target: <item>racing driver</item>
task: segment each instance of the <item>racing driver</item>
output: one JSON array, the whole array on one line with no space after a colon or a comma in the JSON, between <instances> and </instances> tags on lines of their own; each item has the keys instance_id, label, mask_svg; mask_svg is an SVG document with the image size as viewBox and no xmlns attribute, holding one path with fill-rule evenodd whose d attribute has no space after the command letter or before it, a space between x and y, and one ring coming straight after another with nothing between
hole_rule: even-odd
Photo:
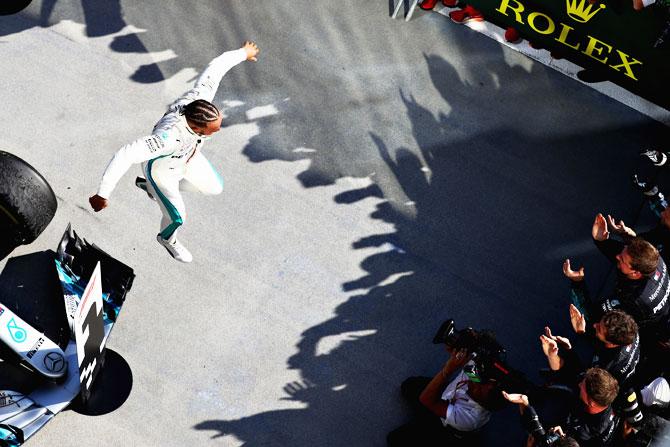
<instances>
[{"instance_id":1,"label":"racing driver","mask_svg":"<svg viewBox=\"0 0 670 447\"><path fill-rule=\"evenodd\" d=\"M169 106L167 111L154 127L151 135L144 137L124 146L116 152L106 168L96 194L88 199L93 209L97 212L108 206L109 198L116 184L132 164L141 163L145 177L136 178L136 185L147 193L149 197L157 202L163 214L157 239L175 260L187 263L192 261L192 254L177 240L177 231L186 218L185 205L180 191L195 191L210 195L220 194L223 188L222 179L201 152L202 143L220 129L223 117L218 108L212 103L222 77L232 68L243 61L256 61L259 49L255 43L246 40L241 49L225 52L212 60L196 81L193 87Z\"/></svg>"}]
</instances>

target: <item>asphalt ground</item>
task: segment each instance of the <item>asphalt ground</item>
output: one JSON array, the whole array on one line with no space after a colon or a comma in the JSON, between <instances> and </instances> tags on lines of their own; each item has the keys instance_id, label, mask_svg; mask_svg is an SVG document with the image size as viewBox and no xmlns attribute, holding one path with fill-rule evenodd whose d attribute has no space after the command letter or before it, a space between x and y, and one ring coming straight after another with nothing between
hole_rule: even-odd
<instances>
[{"instance_id":1,"label":"asphalt ground","mask_svg":"<svg viewBox=\"0 0 670 447\"><path fill-rule=\"evenodd\" d=\"M129 365L133 385L126 403L111 413L93 417L66 410L33 438L32 445L220 445L361 446L384 445L386 433L409 418L408 409L400 399L398 384L408 375L433 375L448 357L430 340L444 318L455 318L458 327L491 328L507 348L509 361L535 379L544 362L537 336L548 323L558 334L568 334L568 288L560 269L565 256L584 266L593 290L604 289L609 268L590 242L590 225L597 210L612 214L641 229L654 221L627 179L639 166L638 149L666 143L668 128L467 28L448 23L438 14L417 13L411 22L391 21L388 1L211 1L187 2L38 1L16 16L0 17L3 149L24 158L46 177L58 195L59 209L52 223L33 245L17 248L0 266L29 264L46 250L53 250L69 221L77 232L134 268L137 278L107 345ZM190 266L177 263L155 241L161 215L155 204L133 185L138 166L121 179L108 209L95 215L86 204L108 160L120 146L150 132L170 101L187 89L199 70L222 51L238 47L249 38L263 49L258 62L239 65L224 78L215 101L227 113L226 126L204 149L225 180L224 194L212 198L185 193L188 216L180 237L196 258ZM486 435L514 446L523 436L513 407L492 418Z\"/></svg>"}]
</instances>

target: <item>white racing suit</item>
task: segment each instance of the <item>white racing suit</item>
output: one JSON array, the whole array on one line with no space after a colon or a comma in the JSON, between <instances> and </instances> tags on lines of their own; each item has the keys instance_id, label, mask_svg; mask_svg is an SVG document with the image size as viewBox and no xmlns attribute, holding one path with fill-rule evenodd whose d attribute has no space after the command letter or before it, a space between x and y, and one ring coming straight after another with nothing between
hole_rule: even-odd
<instances>
[{"instance_id":1,"label":"white racing suit","mask_svg":"<svg viewBox=\"0 0 670 447\"><path fill-rule=\"evenodd\" d=\"M202 143L208 138L195 134L189 126L181 112L184 106L198 99L202 99L212 102L222 78L229 70L246 59L246 53L244 49L225 52L212 60L196 81L193 87L169 106L165 114L154 127L152 134L124 146L117 152L107 166L102 178L97 194L104 198L108 198L119 180L132 164L141 163L147 182L147 189L156 200L163 214L161 221L160 234L166 240L174 237L177 230L183 223L186 215L185 206L180 191L196 191L209 195L220 194L224 185L222 179L201 152Z\"/></svg>"}]
</instances>

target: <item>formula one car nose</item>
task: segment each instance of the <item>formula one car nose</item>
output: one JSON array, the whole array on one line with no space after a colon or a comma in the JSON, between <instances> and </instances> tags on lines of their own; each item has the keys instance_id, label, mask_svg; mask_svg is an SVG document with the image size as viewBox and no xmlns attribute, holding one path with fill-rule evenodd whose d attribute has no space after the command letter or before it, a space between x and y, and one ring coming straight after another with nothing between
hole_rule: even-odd
<instances>
[{"instance_id":1,"label":"formula one car nose","mask_svg":"<svg viewBox=\"0 0 670 447\"><path fill-rule=\"evenodd\" d=\"M62 329L70 335L60 346L30 324L15 311L0 303L0 342L15 355L4 358L0 368L7 367L12 363L19 363L31 378L35 385L32 391L24 393L16 390L0 389L0 445L14 446L22 444L77 398L84 406L91 396L93 384L104 363L106 343L135 277L133 270L94 245L81 238L68 226L58 246L54 261L61 287L64 305L52 306L57 309L64 309L68 326Z\"/></svg>"}]
</instances>

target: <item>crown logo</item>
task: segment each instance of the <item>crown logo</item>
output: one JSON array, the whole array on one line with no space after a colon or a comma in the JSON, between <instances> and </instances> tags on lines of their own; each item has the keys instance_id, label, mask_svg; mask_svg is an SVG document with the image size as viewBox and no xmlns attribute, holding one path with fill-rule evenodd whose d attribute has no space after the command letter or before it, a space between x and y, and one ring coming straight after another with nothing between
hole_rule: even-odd
<instances>
[{"instance_id":1,"label":"crown logo","mask_svg":"<svg viewBox=\"0 0 670 447\"><path fill-rule=\"evenodd\" d=\"M587 0L580 0L578 4L576 0L566 0L567 14L574 20L581 23L586 23L598 12L606 7L606 5L602 3L599 3L596 9L592 10L595 5L587 4Z\"/></svg>"}]
</instances>

